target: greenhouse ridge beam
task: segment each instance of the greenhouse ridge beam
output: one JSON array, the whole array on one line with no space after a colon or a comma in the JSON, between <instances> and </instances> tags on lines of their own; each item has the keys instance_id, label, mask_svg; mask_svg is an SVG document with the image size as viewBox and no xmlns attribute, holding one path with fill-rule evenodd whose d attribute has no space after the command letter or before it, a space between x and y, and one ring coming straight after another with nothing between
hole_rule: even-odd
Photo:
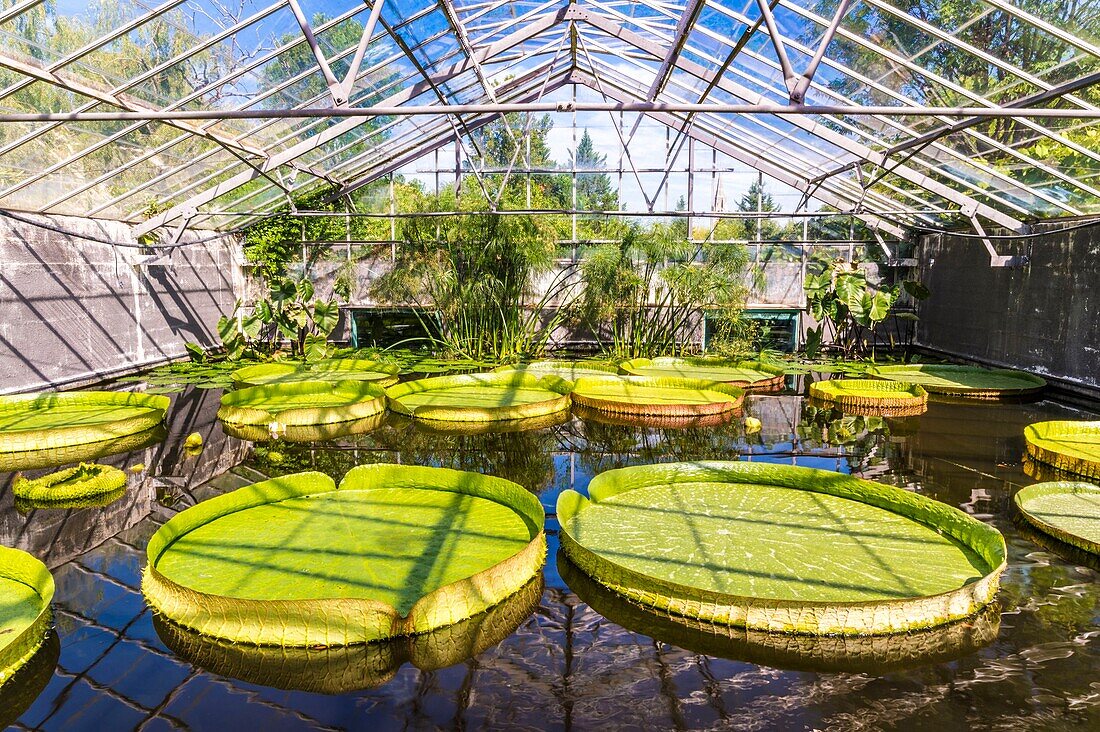
<instances>
[{"instance_id":1,"label":"greenhouse ridge beam","mask_svg":"<svg viewBox=\"0 0 1100 732\"><path fill-rule=\"evenodd\" d=\"M365 118L385 116L433 116L494 113L655 112L798 116L819 115L925 117L975 117L984 119L1021 118L1100 120L1100 109L980 107L892 106L744 103L740 104L659 102L634 101L610 103L576 101L572 102L489 103L430 105L351 107L330 107L236 110L203 110L43 113L0 113L0 123L107 121L164 121L327 118Z\"/></svg>"}]
</instances>

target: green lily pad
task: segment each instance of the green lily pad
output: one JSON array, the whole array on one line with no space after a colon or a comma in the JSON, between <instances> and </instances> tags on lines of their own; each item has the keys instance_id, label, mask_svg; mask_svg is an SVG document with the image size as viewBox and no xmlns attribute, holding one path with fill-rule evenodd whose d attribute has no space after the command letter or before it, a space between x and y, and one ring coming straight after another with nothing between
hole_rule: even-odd
<instances>
[{"instance_id":1,"label":"green lily pad","mask_svg":"<svg viewBox=\"0 0 1100 732\"><path fill-rule=\"evenodd\" d=\"M725 383L675 377L615 376L582 377L577 380L572 395L573 402L580 406L605 412L638 416L687 417L726 413L738 408L743 404L744 390L740 387Z\"/></svg>"},{"instance_id":2,"label":"green lily pad","mask_svg":"<svg viewBox=\"0 0 1100 732\"><path fill-rule=\"evenodd\" d=\"M346 381L334 382L306 382L276 383L246 388L223 394L217 417L225 423L236 426L244 425L261 426L276 434L284 432L290 427L321 425L353 421L381 414L385 411L385 393L381 387L371 382Z\"/></svg>"},{"instance_id":3,"label":"green lily pad","mask_svg":"<svg viewBox=\"0 0 1100 732\"><path fill-rule=\"evenodd\" d=\"M168 397L129 392L76 391L5 396L0 397L0 460L21 452L59 449L117 439L151 429L162 423L170 403Z\"/></svg>"},{"instance_id":4,"label":"green lily pad","mask_svg":"<svg viewBox=\"0 0 1100 732\"><path fill-rule=\"evenodd\" d=\"M45 640L50 624L50 605L54 592L53 578L44 564L26 552L16 549L0 546L0 688L12 677L16 671L29 661Z\"/></svg>"},{"instance_id":5,"label":"green lily pad","mask_svg":"<svg viewBox=\"0 0 1100 732\"><path fill-rule=\"evenodd\" d=\"M661 378L665 377L706 380L733 384L749 390L769 390L782 388L785 378L784 369L758 361L732 361L709 358L684 358L660 357L655 359L636 359L624 362L619 366L623 371L631 375Z\"/></svg>"},{"instance_id":6,"label":"green lily pad","mask_svg":"<svg viewBox=\"0 0 1100 732\"><path fill-rule=\"evenodd\" d=\"M919 385L898 382L869 379L833 379L812 383L809 388L810 399L826 406L836 405L847 414L864 415L882 414L888 416L910 416L922 413L927 409L928 393Z\"/></svg>"},{"instance_id":7,"label":"green lily pad","mask_svg":"<svg viewBox=\"0 0 1100 732\"><path fill-rule=\"evenodd\" d=\"M1033 485L1020 490L1014 497L1014 502L1024 519L1041 531L1066 543L1095 555L1100 555L1100 487L1084 482L1048 482Z\"/></svg>"},{"instance_id":8,"label":"green lily pad","mask_svg":"<svg viewBox=\"0 0 1100 732\"><path fill-rule=\"evenodd\" d=\"M1050 466L1063 473L1091 478L1100 479L1100 421L1046 421L1028 425L1024 431L1028 455L1035 460Z\"/></svg>"},{"instance_id":9,"label":"green lily pad","mask_svg":"<svg viewBox=\"0 0 1100 732\"><path fill-rule=\"evenodd\" d=\"M631 599L677 614L738 627L809 634L875 635L931 627L970 615L992 600L1005 564L1004 539L996 530L947 505L902 490L836 473L790 466L729 462L697 462L639 466L600 473L589 485L589 499L569 490L560 495L557 508L565 554L596 580Z\"/></svg>"},{"instance_id":10,"label":"green lily pad","mask_svg":"<svg viewBox=\"0 0 1100 732\"><path fill-rule=\"evenodd\" d=\"M378 687L391 679L406 661L421 670L432 671L461 663L496 645L512 634L538 608L543 588L541 577L535 577L515 593L482 613L448 626L427 632L360 645L308 648L274 647L228 642L197 633L158 616L154 618L154 627L162 642L188 662L213 673L275 688L327 694L337 694Z\"/></svg>"},{"instance_id":11,"label":"green lily pad","mask_svg":"<svg viewBox=\"0 0 1100 732\"><path fill-rule=\"evenodd\" d=\"M459 422L491 422L541 417L566 411L569 406L570 384L551 374L541 376L520 372L493 372L489 373L443 376L405 382L389 387L386 391L390 407L395 412L420 419Z\"/></svg>"},{"instance_id":12,"label":"green lily pad","mask_svg":"<svg viewBox=\"0 0 1100 732\"><path fill-rule=\"evenodd\" d=\"M581 376L597 376L607 374L617 374L619 370L616 366L604 362L592 361L544 360L516 366L502 366L493 370L497 372L519 372L531 374L539 377L549 374L556 376L572 384Z\"/></svg>"},{"instance_id":13,"label":"green lily pad","mask_svg":"<svg viewBox=\"0 0 1100 732\"><path fill-rule=\"evenodd\" d=\"M58 467L80 462L93 461L106 456L139 450L163 441L167 436L167 429L162 423L153 428L132 434L97 442L58 448L6 453L0 452L0 471L5 472L11 471Z\"/></svg>"},{"instance_id":14,"label":"green lily pad","mask_svg":"<svg viewBox=\"0 0 1100 732\"><path fill-rule=\"evenodd\" d=\"M396 383L400 369L394 365L366 359L328 359L307 363L289 362L267 363L243 367L233 372L232 381L235 386L254 386L276 383L291 383L307 381L325 381L329 382L350 381L369 381L383 387Z\"/></svg>"},{"instance_id":15,"label":"green lily pad","mask_svg":"<svg viewBox=\"0 0 1100 732\"><path fill-rule=\"evenodd\" d=\"M538 573L545 551L542 508L534 494L504 479L449 469L380 464L352 468L338 487L321 473L299 473L259 483L210 500L182 512L159 529L150 542L143 590L151 605L179 625L226 640L276 646L340 646L426 632L472 617L513 594Z\"/></svg>"},{"instance_id":16,"label":"green lily pad","mask_svg":"<svg viewBox=\"0 0 1100 732\"><path fill-rule=\"evenodd\" d=\"M1045 379L1024 372L1007 369L995 369L949 364L903 364L877 367L866 370L868 376L920 385L929 393L961 396L973 398L994 398L1035 393L1046 387Z\"/></svg>"},{"instance_id":17,"label":"green lily pad","mask_svg":"<svg viewBox=\"0 0 1100 732\"><path fill-rule=\"evenodd\" d=\"M559 552L558 566L561 576L582 601L602 616L624 628L693 652L771 667L810 672L880 674L951 661L973 653L996 639L1000 626L1000 608L993 603L971 617L939 627L914 632L864 637L836 635L795 635L727 626L672 614L630 601L593 580Z\"/></svg>"},{"instance_id":18,"label":"green lily pad","mask_svg":"<svg viewBox=\"0 0 1100 732\"><path fill-rule=\"evenodd\" d=\"M115 467L97 464L80 463L79 465L32 479L19 476L12 482L12 491L17 499L46 503L58 501L76 501L116 493L127 485L127 476L123 471Z\"/></svg>"}]
</instances>

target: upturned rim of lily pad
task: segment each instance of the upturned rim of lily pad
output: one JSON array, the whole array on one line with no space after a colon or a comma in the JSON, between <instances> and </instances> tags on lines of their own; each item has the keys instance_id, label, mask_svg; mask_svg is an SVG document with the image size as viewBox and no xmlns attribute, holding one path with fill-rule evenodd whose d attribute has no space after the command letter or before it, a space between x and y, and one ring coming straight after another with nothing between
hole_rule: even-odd
<instances>
[{"instance_id":1,"label":"upturned rim of lily pad","mask_svg":"<svg viewBox=\"0 0 1100 732\"><path fill-rule=\"evenodd\" d=\"M588 497L569 489L560 494L557 503L561 545L567 557L596 581L629 599L675 614L720 624L772 632L815 635L884 635L933 627L970 616L994 599L1007 561L1006 541L998 530L946 504L901 489L830 471L774 464L718 461L698 461L635 466L602 472L589 482ZM700 482L767 485L826 494L863 503L906 517L946 535L973 551L988 567L979 579L937 594L906 598L848 602L751 597L717 592L634 570L584 546L569 530L572 519L597 504L624 492L652 486Z\"/></svg>"},{"instance_id":2,"label":"upturned rim of lily pad","mask_svg":"<svg viewBox=\"0 0 1100 732\"><path fill-rule=\"evenodd\" d=\"M54 579L45 564L25 551L0 545L0 584L15 583L24 585L32 590L38 598L35 609L36 615L34 620L0 647L0 687L34 656L46 639L51 623L51 603L55 590Z\"/></svg>"},{"instance_id":3,"label":"upturned rim of lily pad","mask_svg":"<svg viewBox=\"0 0 1100 732\"><path fill-rule=\"evenodd\" d=\"M176 624L208 636L253 645L297 647L346 646L423 633L453 624L489 609L523 587L540 570L545 556L544 511L538 498L518 484L498 477L444 468L390 464L372 464L353 467L338 485L329 476L316 472L296 473L247 486L187 508L166 522L150 539L141 589L152 608ZM423 594L403 616L393 605L375 599L340 596L306 599L253 599L228 596L177 583L157 568L162 557L180 537L223 516L290 499L344 490L368 490L372 488L441 491L491 500L515 512L528 528L530 539L522 549L488 568Z\"/></svg>"},{"instance_id":4,"label":"upturned rim of lily pad","mask_svg":"<svg viewBox=\"0 0 1100 732\"><path fill-rule=\"evenodd\" d=\"M531 373L514 371L503 371L472 374L460 374L432 377L399 383L386 389L390 410L407 416L437 422L461 422L474 423L497 422L543 417L568 410L573 384L553 374L537 375ZM485 386L504 390L511 389L542 390L547 394L544 399L527 403L499 406L483 403L474 403L460 406L426 405L415 406L407 401L410 396L424 392L449 390L472 386Z\"/></svg>"}]
</instances>

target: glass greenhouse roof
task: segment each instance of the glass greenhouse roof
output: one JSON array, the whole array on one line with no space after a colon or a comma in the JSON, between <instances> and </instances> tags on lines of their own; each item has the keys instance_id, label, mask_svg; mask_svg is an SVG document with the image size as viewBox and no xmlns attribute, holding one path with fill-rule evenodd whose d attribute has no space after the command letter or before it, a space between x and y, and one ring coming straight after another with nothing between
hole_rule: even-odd
<instances>
[{"instance_id":1,"label":"glass greenhouse roof","mask_svg":"<svg viewBox=\"0 0 1100 732\"><path fill-rule=\"evenodd\" d=\"M515 105L557 100L575 88L606 104L656 103L625 113L627 133L641 113L673 129L675 139L693 139L839 210L865 216L911 206L912 214L889 214L890 221L912 224L928 217L922 210L950 210L988 225L1019 229L1030 219L1100 214L1100 0L668 0L622 1L385 0L381 6L350 0L0 0L0 209L124 219L140 232L163 226L230 227L284 204L288 196L326 185L349 192L449 144L465 150L474 131L499 115L483 105ZM1065 116L978 116L935 114L937 108L1007 108L1075 110ZM286 110L342 107L394 110L387 115L287 115ZM440 114L401 114L403 107L439 107ZM797 113L774 112L799 102Z\"/></svg>"}]
</instances>

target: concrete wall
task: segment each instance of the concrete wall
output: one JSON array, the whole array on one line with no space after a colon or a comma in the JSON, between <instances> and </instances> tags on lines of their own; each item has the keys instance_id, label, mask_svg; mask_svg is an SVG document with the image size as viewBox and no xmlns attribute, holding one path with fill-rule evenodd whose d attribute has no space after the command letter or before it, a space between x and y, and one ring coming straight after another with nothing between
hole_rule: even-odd
<instances>
[{"instance_id":1,"label":"concrete wall","mask_svg":"<svg viewBox=\"0 0 1100 732\"><path fill-rule=\"evenodd\" d=\"M1030 256L1030 263L1023 267L991 268L989 254L980 240L939 235L927 237L918 249L920 277L933 294L919 305L918 345L982 363L1015 367L1063 380L1070 386L1100 391L1100 225L1067 232L1050 231L1056 225L1046 225L1048 233L1031 240L994 240L998 254Z\"/></svg>"},{"instance_id":2,"label":"concrete wall","mask_svg":"<svg viewBox=\"0 0 1100 732\"><path fill-rule=\"evenodd\" d=\"M225 239L174 249L164 264L140 265L141 249L116 247L60 233L0 216L0 393L32 390L91 381L184 355L186 340L206 345L217 344L216 323L220 315L231 313L236 298L244 290L237 243ZM127 224L78 218L24 216L56 227L110 241L134 243Z\"/></svg>"},{"instance_id":3,"label":"concrete wall","mask_svg":"<svg viewBox=\"0 0 1100 732\"><path fill-rule=\"evenodd\" d=\"M139 472L127 471L128 485L126 495L107 506L74 509L54 508L33 509L26 513L17 510L11 488L13 473L0 473L0 544L20 548L40 558L52 568L86 552L159 510L158 497L167 502L170 495L181 506L195 504L194 492L204 483L238 465L249 455L251 444L226 435L216 417L221 390L188 389L184 393L172 395L172 405L168 413L167 436L163 441L134 451L101 457L96 462L124 469L140 464L146 468ZM184 439L195 431L204 438L203 451L197 455L188 455L183 447ZM32 477L51 472L55 467L24 471Z\"/></svg>"}]
</instances>

